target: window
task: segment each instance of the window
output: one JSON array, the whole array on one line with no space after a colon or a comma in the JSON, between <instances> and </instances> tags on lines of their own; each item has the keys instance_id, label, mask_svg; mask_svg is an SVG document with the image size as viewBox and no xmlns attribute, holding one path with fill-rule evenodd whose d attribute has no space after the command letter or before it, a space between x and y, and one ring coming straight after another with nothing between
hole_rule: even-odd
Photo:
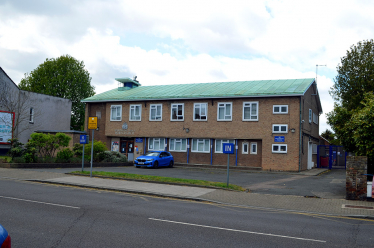
<instances>
[{"instance_id":1,"label":"window","mask_svg":"<svg viewBox=\"0 0 374 248\"><path fill-rule=\"evenodd\" d=\"M272 144L272 152L275 153L287 153L287 145L283 144Z\"/></svg>"},{"instance_id":2,"label":"window","mask_svg":"<svg viewBox=\"0 0 374 248\"><path fill-rule=\"evenodd\" d=\"M163 138L149 138L148 149L149 150L165 150L165 139Z\"/></svg>"},{"instance_id":3,"label":"window","mask_svg":"<svg viewBox=\"0 0 374 248\"><path fill-rule=\"evenodd\" d=\"M170 139L169 145L169 149L170 151L185 152L187 151L187 139Z\"/></svg>"},{"instance_id":4,"label":"window","mask_svg":"<svg viewBox=\"0 0 374 248\"><path fill-rule=\"evenodd\" d=\"M273 114L288 114L288 105L273 105Z\"/></svg>"},{"instance_id":5,"label":"window","mask_svg":"<svg viewBox=\"0 0 374 248\"><path fill-rule=\"evenodd\" d=\"M29 123L34 123L34 109L32 108L30 108L30 114Z\"/></svg>"},{"instance_id":6,"label":"window","mask_svg":"<svg viewBox=\"0 0 374 248\"><path fill-rule=\"evenodd\" d=\"M216 139L215 142L215 153L223 153L223 143L230 143L235 144L235 141L233 140L220 140Z\"/></svg>"},{"instance_id":7,"label":"window","mask_svg":"<svg viewBox=\"0 0 374 248\"><path fill-rule=\"evenodd\" d=\"M184 119L184 105L183 103L181 104L172 104L171 107L171 120L174 121L183 121Z\"/></svg>"},{"instance_id":8,"label":"window","mask_svg":"<svg viewBox=\"0 0 374 248\"><path fill-rule=\"evenodd\" d=\"M162 104L151 104L150 107L150 119L148 120L153 121L162 121Z\"/></svg>"},{"instance_id":9,"label":"window","mask_svg":"<svg viewBox=\"0 0 374 248\"><path fill-rule=\"evenodd\" d=\"M243 121L258 121L258 102L243 102Z\"/></svg>"},{"instance_id":10,"label":"window","mask_svg":"<svg viewBox=\"0 0 374 248\"><path fill-rule=\"evenodd\" d=\"M257 142L253 142L252 141L251 146L250 154L257 154Z\"/></svg>"},{"instance_id":11,"label":"window","mask_svg":"<svg viewBox=\"0 0 374 248\"><path fill-rule=\"evenodd\" d=\"M309 123L313 122L312 121L312 111L313 110L309 109Z\"/></svg>"},{"instance_id":12,"label":"window","mask_svg":"<svg viewBox=\"0 0 374 248\"><path fill-rule=\"evenodd\" d=\"M312 154L317 154L317 144L312 144Z\"/></svg>"},{"instance_id":13,"label":"window","mask_svg":"<svg viewBox=\"0 0 374 248\"><path fill-rule=\"evenodd\" d=\"M231 121L232 119L232 103L218 103L217 120L220 121Z\"/></svg>"},{"instance_id":14,"label":"window","mask_svg":"<svg viewBox=\"0 0 374 248\"><path fill-rule=\"evenodd\" d=\"M314 113L313 114L313 122L316 124L318 124L318 115Z\"/></svg>"},{"instance_id":15,"label":"window","mask_svg":"<svg viewBox=\"0 0 374 248\"><path fill-rule=\"evenodd\" d=\"M192 152L198 152L209 153L210 151L210 140L208 139L192 139Z\"/></svg>"},{"instance_id":16,"label":"window","mask_svg":"<svg viewBox=\"0 0 374 248\"><path fill-rule=\"evenodd\" d=\"M111 108L111 113L110 120L113 121L121 121L122 113L122 106L120 105L112 105Z\"/></svg>"},{"instance_id":17,"label":"window","mask_svg":"<svg viewBox=\"0 0 374 248\"><path fill-rule=\"evenodd\" d=\"M141 105L130 105L130 119L128 120L133 121L141 121Z\"/></svg>"},{"instance_id":18,"label":"window","mask_svg":"<svg viewBox=\"0 0 374 248\"><path fill-rule=\"evenodd\" d=\"M273 124L273 133L288 133L288 125L286 124Z\"/></svg>"},{"instance_id":19,"label":"window","mask_svg":"<svg viewBox=\"0 0 374 248\"><path fill-rule=\"evenodd\" d=\"M205 121L207 120L207 103L195 103L194 106L194 115L193 119L194 121L198 120Z\"/></svg>"},{"instance_id":20,"label":"window","mask_svg":"<svg viewBox=\"0 0 374 248\"><path fill-rule=\"evenodd\" d=\"M242 154L248 154L248 147L249 147L248 143L242 143Z\"/></svg>"}]
</instances>

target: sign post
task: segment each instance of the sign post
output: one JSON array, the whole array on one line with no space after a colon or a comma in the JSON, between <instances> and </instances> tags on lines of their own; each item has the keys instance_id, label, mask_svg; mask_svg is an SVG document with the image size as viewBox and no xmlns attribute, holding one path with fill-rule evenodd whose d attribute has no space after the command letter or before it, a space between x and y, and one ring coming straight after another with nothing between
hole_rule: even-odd
<instances>
[{"instance_id":1,"label":"sign post","mask_svg":"<svg viewBox=\"0 0 374 248\"><path fill-rule=\"evenodd\" d=\"M228 158L227 171L227 187L229 187L229 155L234 153L234 144L230 143L223 143L223 152L224 154L228 154Z\"/></svg>"},{"instance_id":2,"label":"sign post","mask_svg":"<svg viewBox=\"0 0 374 248\"><path fill-rule=\"evenodd\" d=\"M84 170L84 156L85 144L88 144L88 135L80 135L80 144L83 144L82 160L82 173Z\"/></svg>"},{"instance_id":3,"label":"sign post","mask_svg":"<svg viewBox=\"0 0 374 248\"><path fill-rule=\"evenodd\" d=\"M94 130L97 129L97 117L89 117L88 125L88 129L92 129L92 139L91 156L91 164L90 177L92 177L93 158L93 152L94 136Z\"/></svg>"}]
</instances>

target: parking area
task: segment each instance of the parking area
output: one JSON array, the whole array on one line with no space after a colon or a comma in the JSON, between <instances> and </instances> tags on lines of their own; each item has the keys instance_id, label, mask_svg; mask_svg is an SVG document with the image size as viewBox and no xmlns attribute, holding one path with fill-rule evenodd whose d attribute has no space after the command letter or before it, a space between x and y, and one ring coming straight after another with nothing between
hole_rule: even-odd
<instances>
[{"instance_id":1,"label":"parking area","mask_svg":"<svg viewBox=\"0 0 374 248\"><path fill-rule=\"evenodd\" d=\"M346 180L345 170L335 170L329 171L317 176L312 176L302 175L301 173L281 172L245 171L230 170L230 183L238 185L248 189L253 193L280 195L289 195L313 197L317 197L329 199L345 199L345 184ZM178 178L195 179L219 182L226 182L227 178L226 170L222 169L197 168L185 167L163 168L154 169L129 167L107 167L103 168L92 168L96 171L105 171L149 175L161 176ZM31 170L64 173L80 170L80 168L68 168L64 169L28 169ZM84 169L89 171L89 168Z\"/></svg>"}]
</instances>

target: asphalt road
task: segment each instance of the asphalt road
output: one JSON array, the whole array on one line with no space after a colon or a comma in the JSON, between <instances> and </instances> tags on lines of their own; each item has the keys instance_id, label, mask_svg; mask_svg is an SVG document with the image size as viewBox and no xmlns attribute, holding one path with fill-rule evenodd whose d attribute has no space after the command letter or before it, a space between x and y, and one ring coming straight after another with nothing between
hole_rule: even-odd
<instances>
[{"instance_id":1,"label":"asphalt road","mask_svg":"<svg viewBox=\"0 0 374 248\"><path fill-rule=\"evenodd\" d=\"M346 194L345 189L346 177L345 170L333 170L318 176L311 176L299 175L296 173L256 172L230 170L230 183L239 185L250 190L255 193L282 195L311 196L332 199L344 199ZM102 168L93 168L93 170L129 173L136 174L152 175L178 178L197 179L219 182L227 182L227 174L226 170L218 169L211 169L189 168L182 167L153 169L149 168L121 167L104 167ZM80 168L66 169L31 169L33 170L42 171L59 172L63 173L80 170ZM89 168L84 169L89 171Z\"/></svg>"},{"instance_id":2,"label":"asphalt road","mask_svg":"<svg viewBox=\"0 0 374 248\"><path fill-rule=\"evenodd\" d=\"M336 218L327 216L263 210L152 197L146 196L85 189L2 179L0 179L0 223L6 227L12 238L12 247L371 247L373 243L374 221L346 218Z\"/></svg>"}]
</instances>

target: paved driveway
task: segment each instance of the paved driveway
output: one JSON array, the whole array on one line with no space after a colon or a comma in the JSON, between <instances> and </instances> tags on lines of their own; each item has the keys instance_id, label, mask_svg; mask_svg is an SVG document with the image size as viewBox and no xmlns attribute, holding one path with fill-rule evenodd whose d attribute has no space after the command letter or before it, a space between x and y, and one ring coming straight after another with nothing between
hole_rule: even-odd
<instances>
[{"instance_id":1,"label":"paved driveway","mask_svg":"<svg viewBox=\"0 0 374 248\"><path fill-rule=\"evenodd\" d=\"M324 173L318 176L305 176L298 173L276 172L260 172L238 171L230 170L230 183L239 185L250 190L253 193L281 195L289 195L317 197L332 199L345 199L345 170L335 170ZM164 168L155 169L128 167L107 167L103 168L95 168L92 170L129 173L136 174L152 175L178 178L197 179L220 182L227 182L227 177L226 170L219 169L185 168L187 167ZM64 173L79 170L79 168L70 168L66 169L29 169L31 170ZM84 169L89 171L89 168Z\"/></svg>"}]
</instances>

